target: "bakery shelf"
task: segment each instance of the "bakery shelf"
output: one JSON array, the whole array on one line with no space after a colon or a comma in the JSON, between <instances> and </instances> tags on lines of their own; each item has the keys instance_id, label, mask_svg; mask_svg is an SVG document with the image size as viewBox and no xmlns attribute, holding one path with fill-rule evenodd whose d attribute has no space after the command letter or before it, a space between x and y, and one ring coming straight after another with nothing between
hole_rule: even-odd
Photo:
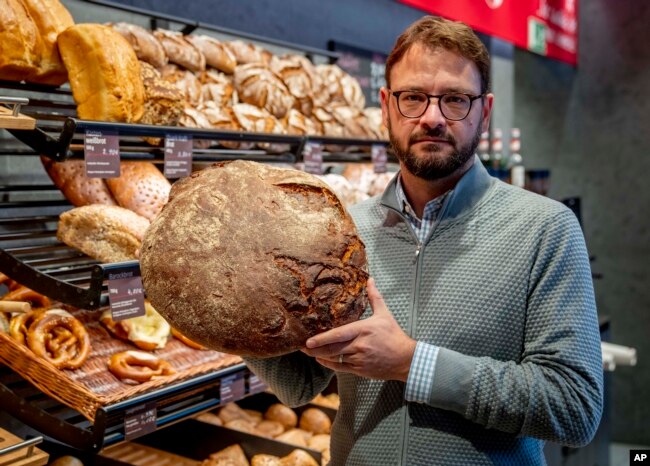
<instances>
[{"instance_id":1,"label":"bakery shelf","mask_svg":"<svg viewBox=\"0 0 650 466\"><path fill-rule=\"evenodd\" d=\"M230 378L235 374L240 374L246 381L244 397L255 393L248 382L252 373L241 363L220 370L173 383L115 404L104 406L96 411L94 424L89 421L77 411L62 404L42 392L16 373L0 365L0 405L10 415L52 439L79 450L89 452L96 452L105 447L125 440L125 419L131 409L143 406L156 410L155 429L159 429L221 405L221 381L225 378Z\"/></svg>"}]
</instances>

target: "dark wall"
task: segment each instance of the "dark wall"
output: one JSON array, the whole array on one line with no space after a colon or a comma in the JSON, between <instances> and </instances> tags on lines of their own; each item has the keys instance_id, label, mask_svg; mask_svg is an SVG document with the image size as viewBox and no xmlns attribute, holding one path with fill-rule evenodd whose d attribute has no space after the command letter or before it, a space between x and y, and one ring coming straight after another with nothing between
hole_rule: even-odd
<instances>
[{"instance_id":1,"label":"dark wall","mask_svg":"<svg viewBox=\"0 0 650 466\"><path fill-rule=\"evenodd\" d=\"M519 50L515 54L513 125L522 128L522 152L527 166L552 169L551 196L559 199L579 195L583 203L583 222L590 253L595 256L594 270L604 275L595 283L600 314L611 316L613 341L636 347L639 351L639 365L634 368L619 368L613 375L613 435L615 440L650 445L650 401L644 394L650 384L650 221L650 192L648 178L650 165L650 3L636 0L583 0L580 4L579 64L576 68ZM121 0L125 3L300 44L325 48L329 39L387 53L401 30L424 13L390 0L233 0L227 1Z\"/></svg>"},{"instance_id":2,"label":"dark wall","mask_svg":"<svg viewBox=\"0 0 650 466\"><path fill-rule=\"evenodd\" d=\"M401 4L393 0L235 0L207 1L188 0L184 1L172 0L120 0L121 3L171 14L200 21L299 44L326 49L328 40L334 39L357 46L387 53L392 47L396 38L406 26L425 13Z\"/></svg>"},{"instance_id":3,"label":"dark wall","mask_svg":"<svg viewBox=\"0 0 650 466\"><path fill-rule=\"evenodd\" d=\"M613 439L619 441L650 445L650 402L646 394L650 381L650 222L650 191L648 177L650 170L650 31L650 3L631 0L589 0L580 3L579 57L577 69L520 51L515 56L515 121L522 129L522 151L528 165L552 169L551 196L558 198L581 196L583 206L583 224L590 253L596 257L592 267L604 277L594 283L600 315L611 316L612 342L637 347L639 363L636 367L619 367L613 374Z\"/></svg>"}]
</instances>

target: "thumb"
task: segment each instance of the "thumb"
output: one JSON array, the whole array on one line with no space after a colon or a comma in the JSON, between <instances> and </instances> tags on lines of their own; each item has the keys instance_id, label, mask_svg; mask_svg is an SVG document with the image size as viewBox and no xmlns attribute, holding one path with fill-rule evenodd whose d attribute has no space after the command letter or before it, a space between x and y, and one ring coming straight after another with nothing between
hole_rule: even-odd
<instances>
[{"instance_id":1,"label":"thumb","mask_svg":"<svg viewBox=\"0 0 650 466\"><path fill-rule=\"evenodd\" d=\"M366 287L368 298L374 315L388 312L386 305L382 296L379 291L376 287L374 278L369 278L367 282Z\"/></svg>"}]
</instances>

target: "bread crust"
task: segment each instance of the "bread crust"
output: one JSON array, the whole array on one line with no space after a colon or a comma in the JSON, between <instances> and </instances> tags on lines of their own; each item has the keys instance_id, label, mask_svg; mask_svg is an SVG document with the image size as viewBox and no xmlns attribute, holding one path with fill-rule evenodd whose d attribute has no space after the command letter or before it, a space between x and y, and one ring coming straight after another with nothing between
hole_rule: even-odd
<instances>
[{"instance_id":1,"label":"bread crust","mask_svg":"<svg viewBox=\"0 0 650 466\"><path fill-rule=\"evenodd\" d=\"M37 73L43 50L43 43L37 27L24 3L19 0L0 0L0 46L0 75L2 79L16 81L29 80Z\"/></svg>"},{"instance_id":2,"label":"bread crust","mask_svg":"<svg viewBox=\"0 0 650 466\"><path fill-rule=\"evenodd\" d=\"M116 206L109 206L93 204L72 209L61 214L58 225L57 238L64 243L79 250L103 263L117 262L137 259L137 254L145 231L149 225L148 220L127 209Z\"/></svg>"},{"instance_id":3,"label":"bread crust","mask_svg":"<svg viewBox=\"0 0 650 466\"><path fill-rule=\"evenodd\" d=\"M246 161L235 161L226 163L218 163L174 184L169 201L147 231L140 255L143 282L148 296L155 308L176 328L188 337L206 347L235 354L264 357L283 354L300 349L308 337L337 326L357 320L366 307L365 286L367 278L365 248L358 236L351 218L331 190L317 178L299 171L280 169Z\"/></svg>"},{"instance_id":4,"label":"bread crust","mask_svg":"<svg viewBox=\"0 0 650 466\"><path fill-rule=\"evenodd\" d=\"M77 104L77 111L80 118L90 120L125 122L138 122L144 113L144 88L140 72L140 64L131 46L121 34L106 25L88 23L75 25L60 33L58 39L59 51L67 69L74 99Z\"/></svg>"}]
</instances>

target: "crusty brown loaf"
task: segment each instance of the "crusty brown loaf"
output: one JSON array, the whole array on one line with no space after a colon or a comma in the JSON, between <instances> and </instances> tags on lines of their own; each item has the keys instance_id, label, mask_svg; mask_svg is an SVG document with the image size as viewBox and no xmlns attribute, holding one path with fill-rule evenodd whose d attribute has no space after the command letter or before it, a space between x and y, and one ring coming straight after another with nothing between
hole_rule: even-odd
<instances>
[{"instance_id":1,"label":"crusty brown loaf","mask_svg":"<svg viewBox=\"0 0 650 466\"><path fill-rule=\"evenodd\" d=\"M36 74L30 78L30 82L60 86L69 79L58 50L57 39L59 34L74 24L74 20L66 8L57 0L22 0L38 29L43 45L42 55Z\"/></svg>"},{"instance_id":2,"label":"crusty brown loaf","mask_svg":"<svg viewBox=\"0 0 650 466\"><path fill-rule=\"evenodd\" d=\"M170 62L175 63L193 72L199 72L205 70L206 64L205 57L202 52L191 43L179 32L161 29L157 29L154 33L155 37L160 41L168 57Z\"/></svg>"},{"instance_id":3,"label":"crusty brown loaf","mask_svg":"<svg viewBox=\"0 0 650 466\"><path fill-rule=\"evenodd\" d=\"M234 87L232 81L232 77L229 77L222 73L215 70L207 70L201 74L202 90L204 102L213 101L220 107L233 105L233 99Z\"/></svg>"},{"instance_id":4,"label":"crusty brown loaf","mask_svg":"<svg viewBox=\"0 0 650 466\"><path fill-rule=\"evenodd\" d=\"M148 124L174 126L178 124L185 103L185 99L182 92L173 84L161 78L160 72L147 62L141 61L141 75L145 91L144 113L140 121L143 124Z\"/></svg>"},{"instance_id":5,"label":"crusty brown loaf","mask_svg":"<svg viewBox=\"0 0 650 466\"><path fill-rule=\"evenodd\" d=\"M348 214L326 185L316 178L300 171L281 169L246 161L234 161L227 163L218 163L174 184L169 201L146 232L140 257L143 282L148 296L156 309L176 328L188 337L204 346L229 353L254 356L271 356L287 353L302 347L308 337L359 318L366 305L364 290L367 278L365 249Z\"/></svg>"},{"instance_id":6,"label":"crusty brown loaf","mask_svg":"<svg viewBox=\"0 0 650 466\"><path fill-rule=\"evenodd\" d=\"M313 108L313 90L312 77L304 67L302 62L295 58L293 59L275 59L271 61L271 68L273 72L281 78L295 99L295 107L305 115L310 116Z\"/></svg>"},{"instance_id":7,"label":"crusty brown loaf","mask_svg":"<svg viewBox=\"0 0 650 466\"><path fill-rule=\"evenodd\" d=\"M21 0L0 0L0 79L18 81L27 80L37 73L43 50L43 44L37 27L30 15L26 7Z\"/></svg>"},{"instance_id":8,"label":"crusty brown loaf","mask_svg":"<svg viewBox=\"0 0 650 466\"><path fill-rule=\"evenodd\" d=\"M154 219L167 201L171 187L170 183L155 165L149 162L124 161L120 165L121 177L105 179L108 187L120 206L128 209L150 220Z\"/></svg>"},{"instance_id":9,"label":"crusty brown loaf","mask_svg":"<svg viewBox=\"0 0 650 466\"><path fill-rule=\"evenodd\" d=\"M140 74L140 64L130 44L118 32L104 25L88 23L73 25L58 35L58 44L60 53L67 70L78 114L81 119L123 122L138 122L144 111L144 88Z\"/></svg>"},{"instance_id":10,"label":"crusty brown loaf","mask_svg":"<svg viewBox=\"0 0 650 466\"><path fill-rule=\"evenodd\" d=\"M207 65L228 74L232 74L237 64L236 58L230 47L214 38L203 35L189 35L184 37L204 54Z\"/></svg>"},{"instance_id":11,"label":"crusty brown loaf","mask_svg":"<svg viewBox=\"0 0 650 466\"><path fill-rule=\"evenodd\" d=\"M191 106L199 106L203 99L201 83L197 76L193 72L180 68L173 64L167 64L161 70L162 79L171 83L180 90L180 91Z\"/></svg>"},{"instance_id":12,"label":"crusty brown loaf","mask_svg":"<svg viewBox=\"0 0 650 466\"><path fill-rule=\"evenodd\" d=\"M72 209L61 214L58 225L57 238L65 244L80 250L89 256L105 263L116 262L136 259L138 250L145 231L149 225L149 221L129 210L116 206L109 206L93 204Z\"/></svg>"},{"instance_id":13,"label":"crusty brown loaf","mask_svg":"<svg viewBox=\"0 0 650 466\"><path fill-rule=\"evenodd\" d=\"M163 47L159 40L151 32L140 26L128 23L120 22L109 25L118 32L131 44L138 59L148 63L158 69L167 64L168 60L167 56Z\"/></svg>"},{"instance_id":14,"label":"crusty brown loaf","mask_svg":"<svg viewBox=\"0 0 650 466\"><path fill-rule=\"evenodd\" d=\"M282 80L265 65L258 63L237 66L235 70L234 77L234 83L239 99L243 102L267 109L277 118L282 118L294 104L295 100L287 87Z\"/></svg>"},{"instance_id":15,"label":"crusty brown loaf","mask_svg":"<svg viewBox=\"0 0 650 466\"><path fill-rule=\"evenodd\" d=\"M77 207L92 204L117 205L117 202L106 185L103 179L97 178L88 178L85 173L85 162L82 160L69 160L62 162L55 162L46 157L41 156L41 160L48 174L54 183L61 191L68 201Z\"/></svg>"}]
</instances>

